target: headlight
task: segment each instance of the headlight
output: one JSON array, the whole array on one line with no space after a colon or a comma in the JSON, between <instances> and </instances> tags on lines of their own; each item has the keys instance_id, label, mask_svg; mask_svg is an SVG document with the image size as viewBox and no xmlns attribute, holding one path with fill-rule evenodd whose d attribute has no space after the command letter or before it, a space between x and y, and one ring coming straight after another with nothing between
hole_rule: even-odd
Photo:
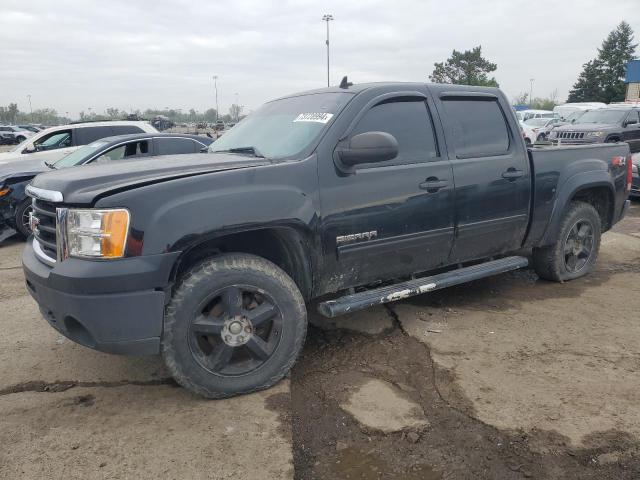
<instances>
[{"instance_id":1,"label":"headlight","mask_svg":"<svg viewBox=\"0 0 640 480\"><path fill-rule=\"evenodd\" d=\"M549 135L550 135L550 138L556 138L558 134L556 131L551 131Z\"/></svg>"},{"instance_id":2,"label":"headlight","mask_svg":"<svg viewBox=\"0 0 640 480\"><path fill-rule=\"evenodd\" d=\"M602 131L596 131L594 132L587 132L586 136L591 137L600 137L604 135L606 133Z\"/></svg>"},{"instance_id":3,"label":"headlight","mask_svg":"<svg viewBox=\"0 0 640 480\"><path fill-rule=\"evenodd\" d=\"M130 213L124 209L69 209L66 216L66 245L69 256L103 258L120 258L124 256L129 225Z\"/></svg>"}]
</instances>

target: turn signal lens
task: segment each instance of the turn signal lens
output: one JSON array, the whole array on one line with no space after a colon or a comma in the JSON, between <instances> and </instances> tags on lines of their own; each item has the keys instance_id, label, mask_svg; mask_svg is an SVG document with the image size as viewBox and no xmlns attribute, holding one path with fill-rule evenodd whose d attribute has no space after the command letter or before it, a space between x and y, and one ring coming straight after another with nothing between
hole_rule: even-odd
<instances>
[{"instance_id":1,"label":"turn signal lens","mask_svg":"<svg viewBox=\"0 0 640 480\"><path fill-rule=\"evenodd\" d=\"M3 188L5 189L0 189L0 197L1 197L5 196L11 192L11 189L9 188Z\"/></svg>"},{"instance_id":2,"label":"turn signal lens","mask_svg":"<svg viewBox=\"0 0 640 480\"><path fill-rule=\"evenodd\" d=\"M101 252L103 257L112 258L118 258L124 256L129 220L129 213L125 210L113 210L103 214L101 229L104 236L101 239Z\"/></svg>"}]
</instances>

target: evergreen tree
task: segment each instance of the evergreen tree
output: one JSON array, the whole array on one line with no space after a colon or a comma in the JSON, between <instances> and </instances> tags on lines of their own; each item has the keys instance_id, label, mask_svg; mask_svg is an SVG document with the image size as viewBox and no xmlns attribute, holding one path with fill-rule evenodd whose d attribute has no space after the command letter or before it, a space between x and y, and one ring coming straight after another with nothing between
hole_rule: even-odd
<instances>
[{"instance_id":1,"label":"evergreen tree","mask_svg":"<svg viewBox=\"0 0 640 480\"><path fill-rule=\"evenodd\" d=\"M483 86L499 86L494 77L488 78L487 74L493 72L497 69L497 65L483 58L481 52L481 45L470 50L463 52L453 50L451 57L444 62L434 64L434 69L430 77L431 81L437 83L444 83Z\"/></svg>"},{"instance_id":2,"label":"evergreen tree","mask_svg":"<svg viewBox=\"0 0 640 480\"><path fill-rule=\"evenodd\" d=\"M593 60L583 64L583 70L580 75L569 94L567 101L570 102L591 102L602 101L602 90L600 86L600 66L598 60Z\"/></svg>"},{"instance_id":3,"label":"evergreen tree","mask_svg":"<svg viewBox=\"0 0 640 480\"><path fill-rule=\"evenodd\" d=\"M602 91L601 101L607 103L624 101L625 95L625 85L624 80L626 64L633 59L637 44L633 43L634 37L633 32L629 24L624 21L622 21L615 30L609 33L598 52L598 60L602 66L601 70L600 83Z\"/></svg>"},{"instance_id":4,"label":"evergreen tree","mask_svg":"<svg viewBox=\"0 0 640 480\"><path fill-rule=\"evenodd\" d=\"M637 44L634 44L634 34L629 24L622 20L615 30L611 31L598 50L597 58L588 62L583 65L583 70L569 94L568 101L573 102L596 101L608 103L624 101L625 95L625 86L624 79L626 64L633 59Z\"/></svg>"}]
</instances>

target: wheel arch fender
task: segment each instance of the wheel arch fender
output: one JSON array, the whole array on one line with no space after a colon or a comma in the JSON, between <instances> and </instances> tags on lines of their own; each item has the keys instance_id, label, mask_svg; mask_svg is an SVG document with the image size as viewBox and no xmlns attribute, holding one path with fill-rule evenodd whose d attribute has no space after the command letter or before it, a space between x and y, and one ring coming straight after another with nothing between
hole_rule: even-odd
<instances>
[{"instance_id":1,"label":"wheel arch fender","mask_svg":"<svg viewBox=\"0 0 640 480\"><path fill-rule=\"evenodd\" d=\"M572 176L560 187L545 234L543 236L538 246L545 246L554 243L559 233L560 224L572 201L577 198L588 198L590 194L605 195L608 200L606 208L603 204L602 206L594 205L598 211L603 221L603 226L606 230L606 225L610 225L613 215L614 209L615 187L607 171L598 170L584 172L578 173Z\"/></svg>"}]
</instances>

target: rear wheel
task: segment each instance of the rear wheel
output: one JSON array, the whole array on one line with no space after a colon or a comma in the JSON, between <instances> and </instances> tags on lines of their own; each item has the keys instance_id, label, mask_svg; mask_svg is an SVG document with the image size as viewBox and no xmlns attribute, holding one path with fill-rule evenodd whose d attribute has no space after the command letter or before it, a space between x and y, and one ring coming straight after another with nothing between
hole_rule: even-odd
<instances>
[{"instance_id":1,"label":"rear wheel","mask_svg":"<svg viewBox=\"0 0 640 480\"><path fill-rule=\"evenodd\" d=\"M16 137L16 143L22 143L25 139L26 141L26 137L25 137L21 135L20 135Z\"/></svg>"},{"instance_id":2,"label":"rear wheel","mask_svg":"<svg viewBox=\"0 0 640 480\"><path fill-rule=\"evenodd\" d=\"M31 199L25 199L16 209L14 219L16 225L16 229L19 233L21 235L26 239L32 233L30 229L29 220L30 214L33 210L32 207L32 203Z\"/></svg>"},{"instance_id":3,"label":"rear wheel","mask_svg":"<svg viewBox=\"0 0 640 480\"><path fill-rule=\"evenodd\" d=\"M537 274L542 278L560 282L581 277L590 272L595 264L599 250L601 234L601 221L597 211L593 206L587 203L577 201L572 202L561 224L559 234L554 244L543 248L534 249L533 253L534 267Z\"/></svg>"},{"instance_id":4,"label":"rear wheel","mask_svg":"<svg viewBox=\"0 0 640 480\"><path fill-rule=\"evenodd\" d=\"M162 344L162 355L169 370L177 382L189 390L208 398L222 398L268 388L284 377L292 367L302 347L306 333L306 310L302 295L291 278L277 266L263 258L244 254L226 254L206 260L192 268L181 278L166 311Z\"/></svg>"}]
</instances>

